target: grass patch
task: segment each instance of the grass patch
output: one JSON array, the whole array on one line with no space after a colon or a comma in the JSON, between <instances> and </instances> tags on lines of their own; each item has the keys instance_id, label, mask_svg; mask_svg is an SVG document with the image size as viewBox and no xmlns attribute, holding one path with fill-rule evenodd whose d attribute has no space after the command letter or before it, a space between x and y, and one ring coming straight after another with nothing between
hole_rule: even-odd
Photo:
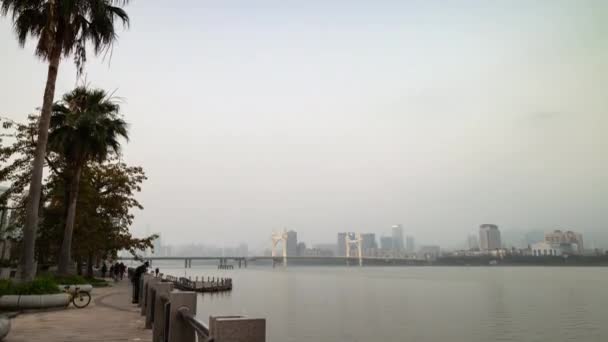
<instances>
[{"instance_id":1,"label":"grass patch","mask_svg":"<svg viewBox=\"0 0 608 342\"><path fill-rule=\"evenodd\" d=\"M109 286L109 284L106 280L92 277L88 277L87 279L86 277L87 282L93 286L94 287L105 287Z\"/></svg>"},{"instance_id":2,"label":"grass patch","mask_svg":"<svg viewBox=\"0 0 608 342\"><path fill-rule=\"evenodd\" d=\"M102 279L97 278L93 277L85 277L77 275L62 276L51 274L46 274L40 277L43 278L48 278L54 280L57 284L66 285L82 285L89 284L95 287L104 287L109 286L108 282Z\"/></svg>"},{"instance_id":3,"label":"grass patch","mask_svg":"<svg viewBox=\"0 0 608 342\"><path fill-rule=\"evenodd\" d=\"M62 292L59 290L57 282L49 278L38 278L33 281L20 283L15 283L9 280L0 280L0 296L5 295L32 295L55 294Z\"/></svg>"}]
</instances>

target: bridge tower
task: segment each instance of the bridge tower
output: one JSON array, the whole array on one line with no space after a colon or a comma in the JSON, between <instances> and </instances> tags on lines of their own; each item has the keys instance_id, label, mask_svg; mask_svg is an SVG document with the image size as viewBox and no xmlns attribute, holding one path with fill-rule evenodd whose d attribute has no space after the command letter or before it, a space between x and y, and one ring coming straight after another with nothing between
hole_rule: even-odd
<instances>
[{"instance_id":1,"label":"bridge tower","mask_svg":"<svg viewBox=\"0 0 608 342\"><path fill-rule=\"evenodd\" d=\"M287 265L287 239L288 237L286 229L284 229L283 232L279 232L277 233L273 232L272 237L272 257L276 256L275 248L278 243L281 242L282 248L283 267ZM273 259L273 265L274 263L274 257Z\"/></svg>"},{"instance_id":2,"label":"bridge tower","mask_svg":"<svg viewBox=\"0 0 608 342\"><path fill-rule=\"evenodd\" d=\"M357 255L359 262L359 266L362 266L363 262L362 257L362 238L360 233L357 233L354 238L351 239L350 235L346 233L345 239L347 264L351 255L351 251L352 245L356 245L357 251Z\"/></svg>"}]
</instances>

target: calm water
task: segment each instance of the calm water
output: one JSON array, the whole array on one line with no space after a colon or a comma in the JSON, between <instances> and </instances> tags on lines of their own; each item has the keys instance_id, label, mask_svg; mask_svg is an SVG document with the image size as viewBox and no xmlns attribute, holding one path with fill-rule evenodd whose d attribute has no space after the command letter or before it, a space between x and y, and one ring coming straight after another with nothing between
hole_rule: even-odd
<instances>
[{"instance_id":1,"label":"calm water","mask_svg":"<svg viewBox=\"0 0 608 342\"><path fill-rule=\"evenodd\" d=\"M193 276L228 276L234 278L234 290L229 294L200 296L198 306L198 316L206 321L210 314L242 314L267 318L267 340L273 342L302 341L350 342L357 341L433 341L457 341L476 342L499 341L608 341L608 268L479 267L475 268L411 267L388 268L378 267L293 267L285 269L259 266L229 271L218 271L212 267L194 266L187 272ZM157 263L163 272L184 276L184 270Z\"/></svg>"}]
</instances>

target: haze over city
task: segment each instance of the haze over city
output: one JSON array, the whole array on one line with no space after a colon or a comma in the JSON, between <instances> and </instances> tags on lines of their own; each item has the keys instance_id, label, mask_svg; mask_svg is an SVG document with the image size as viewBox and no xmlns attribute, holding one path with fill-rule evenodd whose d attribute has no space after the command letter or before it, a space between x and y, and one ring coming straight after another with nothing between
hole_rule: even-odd
<instances>
[{"instance_id":1,"label":"haze over city","mask_svg":"<svg viewBox=\"0 0 608 342\"><path fill-rule=\"evenodd\" d=\"M85 76L93 85L113 90L124 99L122 110L131 126L131 142L124 147L125 160L144 167L149 178L138 198L146 209L136 214L135 233L160 232L165 243L182 244L193 242L234 245L247 240L251 248L267 248L272 230L295 229L302 239L312 243L334 242L337 231L357 231L389 234L392 224L403 224L405 232L419 241L447 246L461 243L483 223L497 223L503 231L571 229L596 237L597 247L608 247L607 225L608 199L608 122L605 90L608 84L607 2L587 1L584 7L573 1L462 1L458 2L428 1L353 1L238 1L187 1L187 12L160 1L136 1L130 4L131 30L120 33L120 41L102 63L89 57ZM32 57L33 44L21 50L14 40L10 20L0 19L1 64L12 66L0 84L4 115L21 122L39 105L47 67ZM60 73L56 93L61 94L75 86L74 71ZM60 69L74 69L68 61Z\"/></svg>"}]
</instances>

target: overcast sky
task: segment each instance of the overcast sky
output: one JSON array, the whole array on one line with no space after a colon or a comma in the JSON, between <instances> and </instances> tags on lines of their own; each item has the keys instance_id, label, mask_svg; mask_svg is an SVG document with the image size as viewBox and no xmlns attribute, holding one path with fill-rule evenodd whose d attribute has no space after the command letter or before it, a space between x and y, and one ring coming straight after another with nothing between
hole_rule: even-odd
<instances>
[{"instance_id":1,"label":"overcast sky","mask_svg":"<svg viewBox=\"0 0 608 342\"><path fill-rule=\"evenodd\" d=\"M131 127L131 141L125 148L125 161L143 166L149 177L139 198L146 209L136 215L135 232L162 232L164 242L234 244L247 241L252 248L268 247L272 229L293 228L306 242L335 242L338 230L388 233L392 224L399 223L422 243L459 244L482 223L496 223L503 229L570 229L582 231L608 231L608 1L594 1L445 1L261 0L171 1L134 1L126 8L132 19L131 28L121 34L110 61L90 58L86 70L89 84L111 90L124 99L123 112ZM33 45L19 48L6 18L0 20L0 113L21 121L41 102L47 67L33 56ZM70 59L60 66L56 97L74 87L77 77Z\"/></svg>"}]
</instances>

